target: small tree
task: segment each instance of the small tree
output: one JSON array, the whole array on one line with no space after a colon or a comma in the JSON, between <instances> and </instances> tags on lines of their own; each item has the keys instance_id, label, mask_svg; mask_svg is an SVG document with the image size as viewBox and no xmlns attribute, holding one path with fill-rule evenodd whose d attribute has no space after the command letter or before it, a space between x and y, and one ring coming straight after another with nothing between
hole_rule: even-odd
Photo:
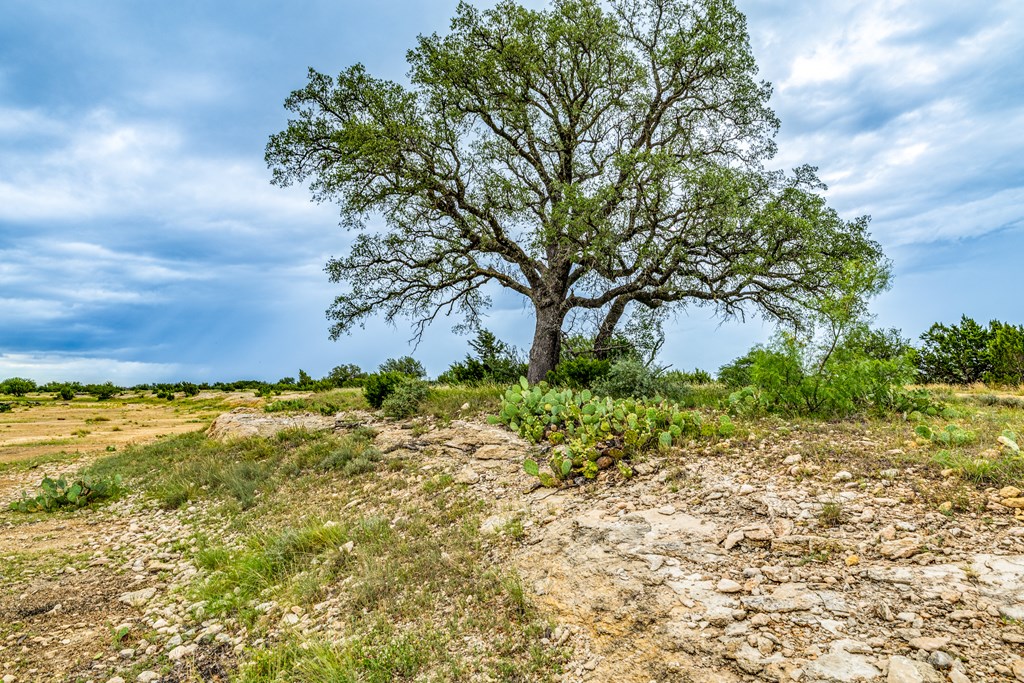
<instances>
[{"instance_id":1,"label":"small tree","mask_svg":"<svg viewBox=\"0 0 1024 683\"><path fill-rule=\"evenodd\" d=\"M477 383L484 382L507 383L515 382L526 373L526 366L519 357L516 348L500 340L487 329L479 329L475 338L469 341L469 345L474 354L467 354L464 361L454 363L438 378L438 382L451 383Z\"/></svg>"},{"instance_id":2,"label":"small tree","mask_svg":"<svg viewBox=\"0 0 1024 683\"><path fill-rule=\"evenodd\" d=\"M990 324L991 335L988 346L991 369L985 378L986 382L1015 386L1024 382L1024 326L1014 325L993 321Z\"/></svg>"},{"instance_id":3,"label":"small tree","mask_svg":"<svg viewBox=\"0 0 1024 683\"><path fill-rule=\"evenodd\" d=\"M378 373L396 373L419 379L426 377L426 371L423 365L417 360L409 356L405 356L398 358L394 358L388 359L378 367Z\"/></svg>"},{"instance_id":4,"label":"small tree","mask_svg":"<svg viewBox=\"0 0 1024 683\"><path fill-rule=\"evenodd\" d=\"M992 369L989 345L992 333L964 314L959 324L947 326L936 322L927 332L920 335L923 343L917 357L918 370L923 382L956 384L965 385L982 381Z\"/></svg>"},{"instance_id":5,"label":"small tree","mask_svg":"<svg viewBox=\"0 0 1024 683\"><path fill-rule=\"evenodd\" d=\"M341 387L348 386L353 383L366 377L366 373L357 365L353 364L345 364L334 367L324 380L336 387Z\"/></svg>"},{"instance_id":6,"label":"small tree","mask_svg":"<svg viewBox=\"0 0 1024 683\"><path fill-rule=\"evenodd\" d=\"M21 397L28 393L36 390L36 384L34 380L17 377L13 377L0 382L0 394L6 394Z\"/></svg>"},{"instance_id":7,"label":"small tree","mask_svg":"<svg viewBox=\"0 0 1024 683\"><path fill-rule=\"evenodd\" d=\"M330 280L349 285L328 310L334 339L374 315L413 317L417 336L439 315L460 311L474 325L489 302L484 287L494 283L526 297L536 314L527 378L536 383L558 364L566 317L581 311L595 320L596 347L603 350L623 321L644 310L658 316L688 306L711 306L722 316L754 314L797 324L824 299L842 295L849 263L860 263L877 278L856 295L869 296L885 285L889 274L879 245L869 238L866 217L846 222L825 204L814 168L800 167L790 176L763 167L774 154L778 120L770 108L771 85L757 79L743 14L728 0L554 0L548 10L536 11L505 0L485 12L461 2L448 34L423 36L409 53L409 86L374 78L359 64L332 78L310 69L308 85L289 96L284 105L295 117L267 143L266 159L279 186L308 180L316 201L338 201L345 226L361 230L369 214L381 215L387 230L357 235L349 253L326 264Z\"/></svg>"}]
</instances>

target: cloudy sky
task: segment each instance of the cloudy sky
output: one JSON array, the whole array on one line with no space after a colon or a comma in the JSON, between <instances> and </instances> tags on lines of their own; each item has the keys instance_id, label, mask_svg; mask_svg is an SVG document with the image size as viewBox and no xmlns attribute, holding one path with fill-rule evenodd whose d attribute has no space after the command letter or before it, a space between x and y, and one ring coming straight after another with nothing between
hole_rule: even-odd
<instances>
[{"instance_id":1,"label":"cloudy sky","mask_svg":"<svg viewBox=\"0 0 1024 683\"><path fill-rule=\"evenodd\" d=\"M370 322L364 332L331 343L324 311L339 291L322 272L327 257L344 253L350 237L338 227L335 208L310 204L305 189L271 187L262 152L268 136L285 125L284 97L304 83L307 66L333 74L358 61L379 77L404 79L404 55L418 34L445 30L456 0L309 0L285 3L262 0L185 0L167 3L0 0L0 376L134 383L163 380L274 379L303 370L320 377L342 362L373 368L386 357L409 354L410 329ZM774 106L782 121L777 167L813 163L830 186L829 199L845 218L871 214L873 231L895 263L895 286L872 305L878 322L916 337L934 321L956 321L961 314L1024 323L1024 2L965 3L960 0L791 0L737 0L747 17L762 76L775 85ZM760 322L720 324L699 310L672 321L662 361L678 367L715 368L771 334ZM430 329L416 353L435 375L467 349L443 322ZM530 311L511 298L496 308L487 324L500 336L526 347L533 332Z\"/></svg>"}]
</instances>

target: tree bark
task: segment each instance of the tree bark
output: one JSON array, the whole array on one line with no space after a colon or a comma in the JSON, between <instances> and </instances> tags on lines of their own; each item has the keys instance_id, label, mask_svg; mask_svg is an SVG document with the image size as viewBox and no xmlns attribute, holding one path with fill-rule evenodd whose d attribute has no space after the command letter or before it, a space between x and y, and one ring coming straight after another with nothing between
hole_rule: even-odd
<instances>
[{"instance_id":1,"label":"tree bark","mask_svg":"<svg viewBox=\"0 0 1024 683\"><path fill-rule=\"evenodd\" d=\"M628 301L622 297L618 297L613 302L599 329L594 341L594 349L595 357L599 359L605 359L609 356L611 349L612 338L616 328L625 310Z\"/></svg>"},{"instance_id":2,"label":"tree bark","mask_svg":"<svg viewBox=\"0 0 1024 683\"><path fill-rule=\"evenodd\" d=\"M545 380L549 370L553 370L559 361L561 346L561 331L564 315L559 304L543 306L536 304L536 323L535 334L530 352L527 379L532 384Z\"/></svg>"}]
</instances>

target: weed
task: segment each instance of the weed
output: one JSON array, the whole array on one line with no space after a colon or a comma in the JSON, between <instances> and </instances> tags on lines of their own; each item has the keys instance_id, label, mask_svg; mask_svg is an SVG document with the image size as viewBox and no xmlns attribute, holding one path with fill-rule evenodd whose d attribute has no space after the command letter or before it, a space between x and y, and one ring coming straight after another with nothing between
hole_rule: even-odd
<instances>
[{"instance_id":1,"label":"weed","mask_svg":"<svg viewBox=\"0 0 1024 683\"><path fill-rule=\"evenodd\" d=\"M418 413L422 415L435 417L443 422L447 422L457 417L467 417L482 413L493 414L499 410L504 387L492 384L483 384L476 386L445 386L433 387L431 392L420 405Z\"/></svg>"},{"instance_id":2,"label":"weed","mask_svg":"<svg viewBox=\"0 0 1024 683\"><path fill-rule=\"evenodd\" d=\"M845 517L842 503L837 501L829 501L824 504L818 518L819 522L824 526L830 528L841 526Z\"/></svg>"},{"instance_id":3,"label":"weed","mask_svg":"<svg viewBox=\"0 0 1024 683\"><path fill-rule=\"evenodd\" d=\"M966 479L976 484L985 484L1002 485L1018 483L1024 478L1024 458L1017 456L1002 456L993 452L990 457L980 455L974 456L958 450L944 450L939 452L933 457L933 461L942 468L953 469Z\"/></svg>"}]
</instances>

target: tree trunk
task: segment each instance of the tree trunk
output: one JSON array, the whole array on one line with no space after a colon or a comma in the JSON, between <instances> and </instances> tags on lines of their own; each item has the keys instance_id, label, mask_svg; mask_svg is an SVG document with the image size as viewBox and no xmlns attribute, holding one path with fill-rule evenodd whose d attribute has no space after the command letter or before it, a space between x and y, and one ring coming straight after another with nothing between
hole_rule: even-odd
<instances>
[{"instance_id":1,"label":"tree trunk","mask_svg":"<svg viewBox=\"0 0 1024 683\"><path fill-rule=\"evenodd\" d=\"M625 310L628 301L622 297L619 297L614 300L598 331L594 341L594 347L595 357L602 360L607 358L610 354L613 335L618 324Z\"/></svg>"},{"instance_id":2,"label":"tree trunk","mask_svg":"<svg viewBox=\"0 0 1024 683\"><path fill-rule=\"evenodd\" d=\"M534 338L530 352L527 379L532 385L545 379L549 370L553 370L559 361L561 346L561 331L563 316L559 304L551 306L536 306L536 326Z\"/></svg>"}]
</instances>

